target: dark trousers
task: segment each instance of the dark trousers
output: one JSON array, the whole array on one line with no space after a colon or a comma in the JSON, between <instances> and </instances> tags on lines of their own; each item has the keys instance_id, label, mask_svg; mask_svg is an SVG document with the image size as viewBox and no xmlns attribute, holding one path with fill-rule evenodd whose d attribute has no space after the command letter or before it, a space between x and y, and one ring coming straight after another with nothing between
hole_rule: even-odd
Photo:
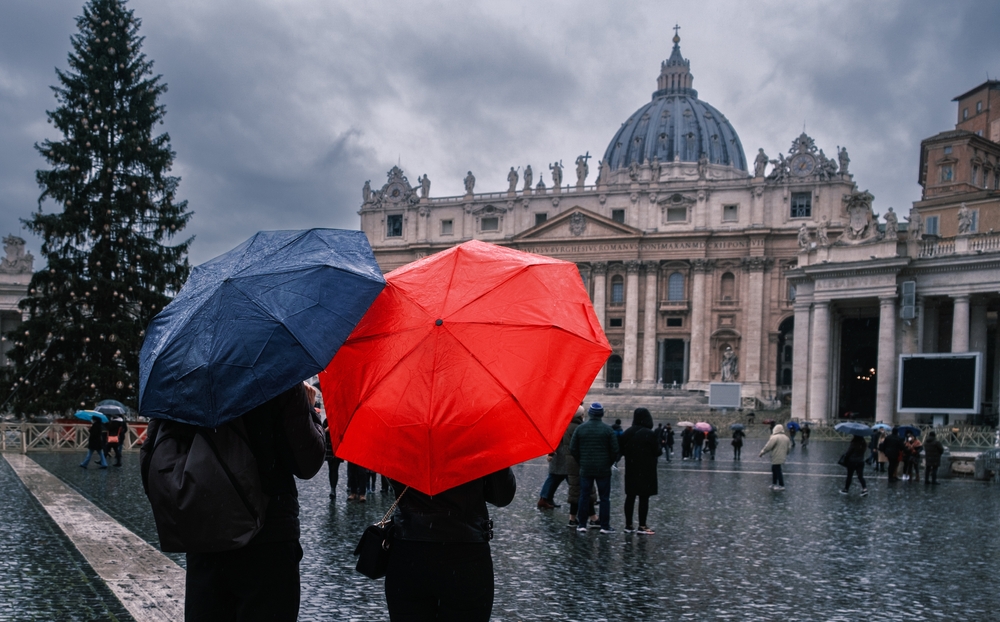
<instances>
[{"instance_id":1,"label":"dark trousers","mask_svg":"<svg viewBox=\"0 0 1000 622\"><path fill-rule=\"evenodd\" d=\"M888 477L889 481L898 481L897 472L898 466L900 461L889 456L888 461Z\"/></svg>"},{"instance_id":2,"label":"dark trousers","mask_svg":"<svg viewBox=\"0 0 1000 622\"><path fill-rule=\"evenodd\" d=\"M364 495L366 494L369 479L369 471L361 466L347 462L347 483L349 494Z\"/></svg>"},{"instance_id":3,"label":"dark trousers","mask_svg":"<svg viewBox=\"0 0 1000 622\"><path fill-rule=\"evenodd\" d=\"M108 443L105 447L105 454L109 459L113 453L115 457L115 461L116 466L121 466L121 458L122 454L121 447L121 443L120 442L116 443Z\"/></svg>"},{"instance_id":4,"label":"dark trousers","mask_svg":"<svg viewBox=\"0 0 1000 622\"><path fill-rule=\"evenodd\" d=\"M212 553L187 553L185 622L203 622L293 621L297 619L300 599L299 566L303 553L298 540L257 544L253 542L244 548L231 551Z\"/></svg>"},{"instance_id":5,"label":"dark trousers","mask_svg":"<svg viewBox=\"0 0 1000 622\"><path fill-rule=\"evenodd\" d=\"M780 486L784 487L782 468L782 464L772 464L772 485Z\"/></svg>"},{"instance_id":6,"label":"dark trousers","mask_svg":"<svg viewBox=\"0 0 1000 622\"><path fill-rule=\"evenodd\" d=\"M339 480L339 470L342 460L335 458L328 458L326 459L329 469L329 481L331 494L336 494L336 490Z\"/></svg>"},{"instance_id":7,"label":"dark trousers","mask_svg":"<svg viewBox=\"0 0 1000 622\"><path fill-rule=\"evenodd\" d=\"M638 525L641 527L647 526L647 520L649 505L649 495L630 495L626 495L624 510L626 522L626 528L630 528L634 525L632 521L635 501L637 496L639 501L638 508Z\"/></svg>"},{"instance_id":8,"label":"dark trousers","mask_svg":"<svg viewBox=\"0 0 1000 622\"><path fill-rule=\"evenodd\" d=\"M671 444L672 445L667 445L665 449L665 455L667 463L672 461L671 457L673 453L673 445Z\"/></svg>"},{"instance_id":9,"label":"dark trousers","mask_svg":"<svg viewBox=\"0 0 1000 622\"><path fill-rule=\"evenodd\" d=\"M849 490L855 473L857 474L857 478L863 489L866 489L867 487L863 474L864 468L864 463L858 463L856 464L848 462L847 465L847 478L844 487L844 491Z\"/></svg>"},{"instance_id":10,"label":"dark trousers","mask_svg":"<svg viewBox=\"0 0 1000 622\"><path fill-rule=\"evenodd\" d=\"M385 579L385 594L390 620L394 622L446 621L465 622L489 621L494 599L494 575L489 543L439 542L421 542L395 539Z\"/></svg>"},{"instance_id":11,"label":"dark trousers","mask_svg":"<svg viewBox=\"0 0 1000 622\"><path fill-rule=\"evenodd\" d=\"M601 528L606 529L610 529L610 477L603 477L597 478L580 475L580 495L578 501L578 516L584 517L593 515L593 504L590 495L591 487L596 483L599 499L599 520Z\"/></svg>"},{"instance_id":12,"label":"dark trousers","mask_svg":"<svg viewBox=\"0 0 1000 622\"><path fill-rule=\"evenodd\" d=\"M925 475L924 477L925 483L937 483L937 477L938 465L931 465L925 463Z\"/></svg>"},{"instance_id":13,"label":"dark trousers","mask_svg":"<svg viewBox=\"0 0 1000 622\"><path fill-rule=\"evenodd\" d=\"M554 502L554 497L560 484L568 478L568 475L550 473L543 484L539 496L553 504Z\"/></svg>"},{"instance_id":14,"label":"dark trousers","mask_svg":"<svg viewBox=\"0 0 1000 622\"><path fill-rule=\"evenodd\" d=\"M742 445L734 445L733 448L734 456L734 460L740 460L741 458L741 453Z\"/></svg>"}]
</instances>

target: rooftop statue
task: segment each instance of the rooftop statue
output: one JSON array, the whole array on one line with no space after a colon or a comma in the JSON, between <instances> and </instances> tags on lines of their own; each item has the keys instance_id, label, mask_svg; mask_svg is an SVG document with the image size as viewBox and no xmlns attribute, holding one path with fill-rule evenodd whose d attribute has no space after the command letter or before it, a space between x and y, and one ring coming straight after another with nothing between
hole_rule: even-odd
<instances>
[{"instance_id":1,"label":"rooftop statue","mask_svg":"<svg viewBox=\"0 0 1000 622\"><path fill-rule=\"evenodd\" d=\"M850 160L846 147L842 148L838 147L838 156L840 171L841 175L848 175L848 168Z\"/></svg>"},{"instance_id":2,"label":"rooftop statue","mask_svg":"<svg viewBox=\"0 0 1000 622\"><path fill-rule=\"evenodd\" d=\"M9 235L3 239L4 249L6 256L0 262L0 273L11 274L16 274L31 273L33 270L33 255L25 250L25 240L17 236Z\"/></svg>"},{"instance_id":3,"label":"rooftop statue","mask_svg":"<svg viewBox=\"0 0 1000 622\"><path fill-rule=\"evenodd\" d=\"M476 179L470 170L464 180L465 189L467 195L473 194Z\"/></svg>"},{"instance_id":4,"label":"rooftop statue","mask_svg":"<svg viewBox=\"0 0 1000 622\"><path fill-rule=\"evenodd\" d=\"M807 226L804 221L800 226L798 233L797 239L800 249L808 249L811 243L809 231Z\"/></svg>"},{"instance_id":5,"label":"rooftop statue","mask_svg":"<svg viewBox=\"0 0 1000 622\"><path fill-rule=\"evenodd\" d=\"M922 218L919 212L913 208L911 208L909 216L905 217L908 222L908 240L921 240L923 236L923 225Z\"/></svg>"},{"instance_id":6,"label":"rooftop statue","mask_svg":"<svg viewBox=\"0 0 1000 622\"><path fill-rule=\"evenodd\" d=\"M828 229L829 221L825 216L820 222L817 229L817 242L820 247L826 247L830 246L830 243L828 235Z\"/></svg>"},{"instance_id":7,"label":"rooftop statue","mask_svg":"<svg viewBox=\"0 0 1000 622\"><path fill-rule=\"evenodd\" d=\"M589 166L587 160L591 157L588 152L584 155L579 155L576 160L577 187L582 188L585 184L586 178L589 174Z\"/></svg>"},{"instance_id":8,"label":"rooftop statue","mask_svg":"<svg viewBox=\"0 0 1000 622\"><path fill-rule=\"evenodd\" d=\"M363 186L362 192L363 194L363 202L366 204L370 202L371 200L372 191L371 187L370 180L366 180Z\"/></svg>"},{"instance_id":9,"label":"rooftop statue","mask_svg":"<svg viewBox=\"0 0 1000 622\"><path fill-rule=\"evenodd\" d=\"M769 161L768 157L762 148L759 148L759 150L755 160L755 177L764 177L766 168Z\"/></svg>"},{"instance_id":10,"label":"rooftop statue","mask_svg":"<svg viewBox=\"0 0 1000 622\"><path fill-rule=\"evenodd\" d=\"M552 172L552 176L553 186L557 188L561 187L562 183L562 165L561 161L559 161L549 165L549 168Z\"/></svg>"},{"instance_id":11,"label":"rooftop statue","mask_svg":"<svg viewBox=\"0 0 1000 622\"><path fill-rule=\"evenodd\" d=\"M968 208L965 202L962 202L957 214L958 226L958 235L967 235L972 233L973 221L973 214Z\"/></svg>"},{"instance_id":12,"label":"rooftop statue","mask_svg":"<svg viewBox=\"0 0 1000 622\"><path fill-rule=\"evenodd\" d=\"M650 171L651 175L650 179L652 183L657 183L660 181L661 171L661 164L659 160L658 156L654 156L650 164Z\"/></svg>"},{"instance_id":13,"label":"rooftop statue","mask_svg":"<svg viewBox=\"0 0 1000 622\"><path fill-rule=\"evenodd\" d=\"M885 223L884 240L898 240L898 217L894 212L892 207L889 207L887 212L884 217Z\"/></svg>"},{"instance_id":14,"label":"rooftop statue","mask_svg":"<svg viewBox=\"0 0 1000 622\"><path fill-rule=\"evenodd\" d=\"M508 191L509 194L514 194L516 191L516 187L518 182L519 176L517 170L512 166L508 174L507 179L509 184Z\"/></svg>"},{"instance_id":15,"label":"rooftop statue","mask_svg":"<svg viewBox=\"0 0 1000 622\"><path fill-rule=\"evenodd\" d=\"M524 173L524 184L523 188L524 192L528 193L532 190L533 172L530 164L526 166Z\"/></svg>"},{"instance_id":16,"label":"rooftop statue","mask_svg":"<svg viewBox=\"0 0 1000 622\"><path fill-rule=\"evenodd\" d=\"M429 198L430 186L431 184L426 172L419 180L421 191L421 198Z\"/></svg>"}]
</instances>

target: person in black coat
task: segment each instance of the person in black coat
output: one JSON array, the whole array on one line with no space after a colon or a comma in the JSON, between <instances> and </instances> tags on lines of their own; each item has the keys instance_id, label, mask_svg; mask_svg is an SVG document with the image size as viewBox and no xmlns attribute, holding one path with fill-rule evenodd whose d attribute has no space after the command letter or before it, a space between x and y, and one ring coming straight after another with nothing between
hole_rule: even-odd
<instances>
[{"instance_id":1,"label":"person in black coat","mask_svg":"<svg viewBox=\"0 0 1000 622\"><path fill-rule=\"evenodd\" d=\"M646 408L637 408L634 412L634 418L631 426L622 435L620 440L621 452L625 459L625 501L624 510L626 521L625 532L634 531L632 520L636 496L639 500L638 518L639 522L638 534L653 535L653 531L647 525L649 497L657 494L657 459L661 452L660 441L652 430L652 417Z\"/></svg>"},{"instance_id":2,"label":"person in black coat","mask_svg":"<svg viewBox=\"0 0 1000 622\"><path fill-rule=\"evenodd\" d=\"M666 462L670 462L673 451L674 443L674 431L669 423L667 423L665 428L664 437Z\"/></svg>"},{"instance_id":3,"label":"person in black coat","mask_svg":"<svg viewBox=\"0 0 1000 622\"><path fill-rule=\"evenodd\" d=\"M116 416L109 421L107 425L107 445L105 449L105 454L109 459L113 452L116 459L114 466L121 467L122 446L127 434L128 429L127 424L122 417Z\"/></svg>"},{"instance_id":4,"label":"person in black coat","mask_svg":"<svg viewBox=\"0 0 1000 622\"><path fill-rule=\"evenodd\" d=\"M516 481L511 468L507 468L430 496L390 480L399 501L393 517L393 541L384 586L390 620L423 621L440 620L489 621L494 599L494 575L489 541L493 538L493 525L486 504L504 507L512 501L516 491Z\"/></svg>"},{"instance_id":5,"label":"person in black coat","mask_svg":"<svg viewBox=\"0 0 1000 622\"><path fill-rule=\"evenodd\" d=\"M88 468L89 462L93 454L96 452L100 460L100 464L99 468L104 469L109 468L104 453L104 427L100 418L95 416L92 419L87 446L88 452L86 458L79 466L84 469Z\"/></svg>"},{"instance_id":6,"label":"person in black coat","mask_svg":"<svg viewBox=\"0 0 1000 622\"><path fill-rule=\"evenodd\" d=\"M847 469L847 478L844 487L840 492L843 494L848 494L854 474L857 473L857 478L862 488L861 496L864 496L868 494L867 486L863 475L865 463L865 455L867 451L866 443L863 436L853 436L845 455L845 466Z\"/></svg>"},{"instance_id":7,"label":"person in black coat","mask_svg":"<svg viewBox=\"0 0 1000 622\"><path fill-rule=\"evenodd\" d=\"M682 431L681 437L682 455L682 460L686 460L691 459L693 439L693 429L689 426Z\"/></svg>"},{"instance_id":8,"label":"person in black coat","mask_svg":"<svg viewBox=\"0 0 1000 622\"><path fill-rule=\"evenodd\" d=\"M693 452L692 459L701 462L705 439L705 431L695 428L693 431L692 436Z\"/></svg>"},{"instance_id":9,"label":"person in black coat","mask_svg":"<svg viewBox=\"0 0 1000 622\"><path fill-rule=\"evenodd\" d=\"M894 482L899 480L896 472L904 447L904 440L899 436L898 429L898 425L892 429L891 434L881 443L880 450L886 455L888 462L888 482Z\"/></svg>"},{"instance_id":10,"label":"person in black coat","mask_svg":"<svg viewBox=\"0 0 1000 622\"><path fill-rule=\"evenodd\" d=\"M708 432L706 436L706 447L710 455L710 459L714 461L715 457L715 453L718 443L718 439L717 434L714 428Z\"/></svg>"},{"instance_id":11,"label":"person in black coat","mask_svg":"<svg viewBox=\"0 0 1000 622\"><path fill-rule=\"evenodd\" d=\"M738 461L741 460L741 450L744 443L745 434L743 429L735 429L731 438L733 439L731 443L733 447L734 457L734 461Z\"/></svg>"}]
</instances>

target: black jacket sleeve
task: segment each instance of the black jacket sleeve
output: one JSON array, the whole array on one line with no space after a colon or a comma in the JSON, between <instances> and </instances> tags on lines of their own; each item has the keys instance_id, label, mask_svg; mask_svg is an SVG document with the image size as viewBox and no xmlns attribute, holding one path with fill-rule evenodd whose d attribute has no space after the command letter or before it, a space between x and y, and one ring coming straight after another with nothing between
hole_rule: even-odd
<instances>
[{"instance_id":1,"label":"black jacket sleeve","mask_svg":"<svg viewBox=\"0 0 1000 622\"><path fill-rule=\"evenodd\" d=\"M498 507L503 507L511 503L516 493L516 480L512 470L508 467L485 477L484 494L485 501Z\"/></svg>"},{"instance_id":2,"label":"black jacket sleeve","mask_svg":"<svg viewBox=\"0 0 1000 622\"><path fill-rule=\"evenodd\" d=\"M305 387L300 384L296 389L286 393L287 398L282 411L282 425L290 450L289 463L295 476L301 479L310 479L320 470L325 460L326 448L322 424L317 413L307 398Z\"/></svg>"}]
</instances>

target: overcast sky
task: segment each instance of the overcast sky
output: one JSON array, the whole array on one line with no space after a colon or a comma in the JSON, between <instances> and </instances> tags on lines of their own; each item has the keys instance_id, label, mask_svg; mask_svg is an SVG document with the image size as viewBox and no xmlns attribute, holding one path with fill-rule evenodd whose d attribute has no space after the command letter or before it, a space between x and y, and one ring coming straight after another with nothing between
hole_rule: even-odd
<instances>
[{"instance_id":1,"label":"overcast sky","mask_svg":"<svg viewBox=\"0 0 1000 622\"><path fill-rule=\"evenodd\" d=\"M586 150L600 158L620 124L651 98L661 61L670 55L674 24L680 24L681 46L700 98L726 115L740 136L749 162L761 146L773 159L804 129L829 156L846 145L857 185L875 194L875 211L906 212L921 190L916 182L920 140L955 126L956 112L952 98L1000 73L1000 2L911 1L599 2L462 2L290 0L131 0L128 4L142 21L143 49L168 84L166 126L177 154L174 172L182 178L179 194L193 211L191 261L200 264L263 229L322 227L358 228L362 183L382 186L387 170L398 161L412 183L427 172L433 197L460 194L467 169L477 175L476 191L504 191L508 167L532 164L536 174L557 158L568 165ZM55 67L65 68L81 0L3 0L0 4L0 235L19 234L37 258L40 241L19 225L38 205L34 170L44 165L32 144L55 135L44 114L56 104L49 87L56 84Z\"/></svg>"}]
</instances>

